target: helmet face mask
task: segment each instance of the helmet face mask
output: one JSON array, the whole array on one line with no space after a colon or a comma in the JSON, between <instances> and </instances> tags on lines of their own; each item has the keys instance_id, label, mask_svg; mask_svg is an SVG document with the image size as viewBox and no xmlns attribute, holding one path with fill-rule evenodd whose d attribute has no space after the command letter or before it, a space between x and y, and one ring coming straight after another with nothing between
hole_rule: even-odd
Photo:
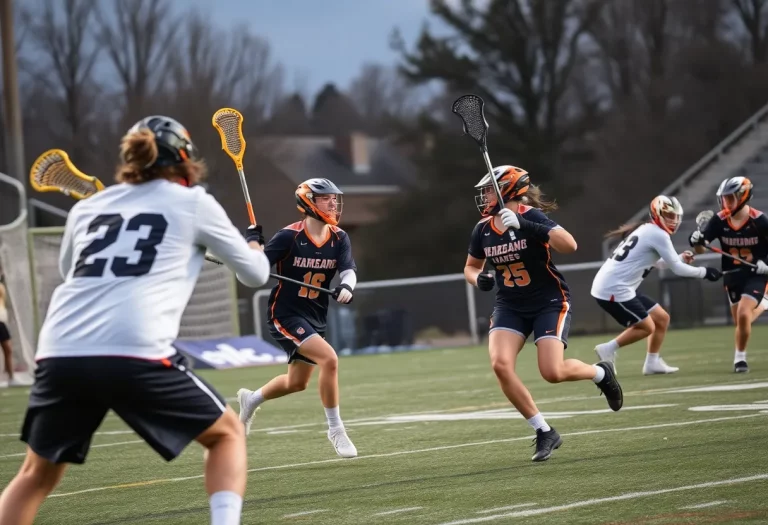
<instances>
[{"instance_id":1,"label":"helmet face mask","mask_svg":"<svg viewBox=\"0 0 768 525\"><path fill-rule=\"evenodd\" d=\"M678 200L674 197L669 197L661 195L654 198L651 203L649 212L651 221L671 235L675 233L679 229L683 216L683 209Z\"/></svg>"},{"instance_id":2,"label":"helmet face mask","mask_svg":"<svg viewBox=\"0 0 768 525\"><path fill-rule=\"evenodd\" d=\"M720 208L728 217L737 213L752 199L752 190L753 186L750 180L745 177L733 177L723 181L720 185L716 194Z\"/></svg>"},{"instance_id":3,"label":"helmet face mask","mask_svg":"<svg viewBox=\"0 0 768 525\"><path fill-rule=\"evenodd\" d=\"M504 204L499 205L498 200L491 176L487 173L474 187L479 191L475 198L475 203L481 215L485 217L498 214L507 202L514 200L520 200L527 191L531 181L526 171L520 168L508 165L494 167L493 175L498 185Z\"/></svg>"},{"instance_id":4,"label":"helmet face mask","mask_svg":"<svg viewBox=\"0 0 768 525\"><path fill-rule=\"evenodd\" d=\"M343 193L334 183L327 179L309 179L299 185L295 193L297 201L297 206L298 210L310 217L333 226L338 225L343 211Z\"/></svg>"}]
</instances>

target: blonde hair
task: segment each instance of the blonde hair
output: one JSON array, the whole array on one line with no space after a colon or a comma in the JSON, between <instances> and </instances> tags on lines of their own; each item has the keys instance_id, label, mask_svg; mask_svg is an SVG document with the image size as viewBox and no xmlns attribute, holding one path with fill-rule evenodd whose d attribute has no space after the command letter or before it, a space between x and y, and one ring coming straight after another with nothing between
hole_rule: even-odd
<instances>
[{"instance_id":1,"label":"blonde hair","mask_svg":"<svg viewBox=\"0 0 768 525\"><path fill-rule=\"evenodd\" d=\"M126 134L121 140L120 153L122 163L118 168L115 178L117 182L133 184L141 184L149 181L163 178L170 180L181 178L186 180L189 186L199 183L206 175L207 169L204 161L194 160L188 160L178 165L157 167L152 166L157 159L159 154L154 134L151 130L145 128Z\"/></svg>"},{"instance_id":2,"label":"blonde hair","mask_svg":"<svg viewBox=\"0 0 768 525\"><path fill-rule=\"evenodd\" d=\"M606 239L623 239L632 232L639 227L644 224L644 221L639 221L637 222L626 223L617 228L606 233L605 236Z\"/></svg>"}]
</instances>

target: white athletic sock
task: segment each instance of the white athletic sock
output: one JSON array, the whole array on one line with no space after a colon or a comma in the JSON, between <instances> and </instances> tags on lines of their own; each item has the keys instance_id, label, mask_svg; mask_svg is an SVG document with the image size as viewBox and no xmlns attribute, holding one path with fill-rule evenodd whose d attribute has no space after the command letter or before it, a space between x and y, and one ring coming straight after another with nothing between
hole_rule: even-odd
<instances>
[{"instance_id":1,"label":"white athletic sock","mask_svg":"<svg viewBox=\"0 0 768 525\"><path fill-rule=\"evenodd\" d=\"M544 418L541 414L542 413L538 413L526 421L536 430L540 429L544 432L547 432L551 430L551 428L546 422Z\"/></svg>"},{"instance_id":2,"label":"white athletic sock","mask_svg":"<svg viewBox=\"0 0 768 525\"><path fill-rule=\"evenodd\" d=\"M746 351L743 351L735 350L734 363L735 364L738 362L742 361L746 361Z\"/></svg>"},{"instance_id":3,"label":"white athletic sock","mask_svg":"<svg viewBox=\"0 0 768 525\"><path fill-rule=\"evenodd\" d=\"M595 375L593 379L592 379L595 384L599 383L604 379L605 375L605 371L602 367L595 365L592 366L595 368Z\"/></svg>"},{"instance_id":4,"label":"white athletic sock","mask_svg":"<svg viewBox=\"0 0 768 525\"><path fill-rule=\"evenodd\" d=\"M240 525L241 521L242 501L242 497L236 493L231 491L220 491L211 495L210 499L211 517L211 525Z\"/></svg>"},{"instance_id":5,"label":"white athletic sock","mask_svg":"<svg viewBox=\"0 0 768 525\"><path fill-rule=\"evenodd\" d=\"M328 423L329 429L343 427L343 423L340 417L339 408L338 406L333 408L324 408L325 412Z\"/></svg>"},{"instance_id":6,"label":"white athletic sock","mask_svg":"<svg viewBox=\"0 0 768 525\"><path fill-rule=\"evenodd\" d=\"M657 363L660 357L658 353L647 353L645 362L648 364L652 364Z\"/></svg>"},{"instance_id":7,"label":"white athletic sock","mask_svg":"<svg viewBox=\"0 0 768 525\"><path fill-rule=\"evenodd\" d=\"M265 400L265 399L262 393L262 389L261 388L252 393L249 397L249 401L252 405L254 409L262 404Z\"/></svg>"},{"instance_id":8,"label":"white athletic sock","mask_svg":"<svg viewBox=\"0 0 768 525\"><path fill-rule=\"evenodd\" d=\"M616 339L611 340L611 341L597 345L598 348L602 350L606 350L614 352L618 350L620 347Z\"/></svg>"}]
</instances>

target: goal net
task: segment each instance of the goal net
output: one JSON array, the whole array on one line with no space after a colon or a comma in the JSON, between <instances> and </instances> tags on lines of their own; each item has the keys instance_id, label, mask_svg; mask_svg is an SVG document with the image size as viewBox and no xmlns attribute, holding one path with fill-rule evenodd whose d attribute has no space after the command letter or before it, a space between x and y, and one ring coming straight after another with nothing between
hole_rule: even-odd
<instances>
[{"instance_id":1,"label":"goal net","mask_svg":"<svg viewBox=\"0 0 768 525\"><path fill-rule=\"evenodd\" d=\"M237 293L234 275L227 267L206 261L181 320L179 335L179 339L201 339L231 337L239 334ZM63 228L29 228L29 249L32 272L32 287L35 317L35 334L39 329L44 319L54 290L62 282L58 268L58 260L63 232Z\"/></svg>"}]
</instances>

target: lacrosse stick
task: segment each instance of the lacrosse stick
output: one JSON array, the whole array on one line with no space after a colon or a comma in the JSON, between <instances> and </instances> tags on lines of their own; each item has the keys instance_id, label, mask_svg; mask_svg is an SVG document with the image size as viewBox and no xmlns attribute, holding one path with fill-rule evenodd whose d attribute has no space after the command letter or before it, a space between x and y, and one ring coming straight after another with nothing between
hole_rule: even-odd
<instances>
[{"instance_id":1,"label":"lacrosse stick","mask_svg":"<svg viewBox=\"0 0 768 525\"><path fill-rule=\"evenodd\" d=\"M71 161L67 153L59 149L51 149L40 155L33 164L30 170L30 181L32 188L39 192L50 192L57 191L79 200L86 198L95 193L104 189L104 185L96 178L82 173Z\"/></svg>"},{"instance_id":2,"label":"lacrosse stick","mask_svg":"<svg viewBox=\"0 0 768 525\"><path fill-rule=\"evenodd\" d=\"M487 135L489 126L484 116L484 102L482 98L476 95L470 94L459 97L453 104L452 112L458 115L461 119L463 123L463 132L475 140L480 148L498 200L499 206L503 209L504 203L500 189L493 172L493 167L489 158L487 146Z\"/></svg>"},{"instance_id":3,"label":"lacrosse stick","mask_svg":"<svg viewBox=\"0 0 768 525\"><path fill-rule=\"evenodd\" d=\"M222 148L225 152L233 161L237 169L251 225L256 225L256 221L244 173L242 160L246 149L246 143L243 136L242 125L244 119L241 113L234 109L228 108L222 108L215 112L212 118L212 123L220 135L222 144Z\"/></svg>"},{"instance_id":4,"label":"lacrosse stick","mask_svg":"<svg viewBox=\"0 0 768 525\"><path fill-rule=\"evenodd\" d=\"M333 295L333 290L331 290L316 286L308 284L304 282L285 277L274 273L270 273L270 277L274 278L278 280L292 283L308 289L328 294ZM221 265L224 263L211 254L206 254L206 260Z\"/></svg>"},{"instance_id":5,"label":"lacrosse stick","mask_svg":"<svg viewBox=\"0 0 768 525\"><path fill-rule=\"evenodd\" d=\"M713 252L732 259L746 266L753 268L757 268L757 265L756 265L713 246L710 245L706 240L703 247ZM699 213L696 218L697 227L700 232L703 231L708 223L714 215L714 212L710 210L706 210Z\"/></svg>"},{"instance_id":6,"label":"lacrosse stick","mask_svg":"<svg viewBox=\"0 0 768 525\"><path fill-rule=\"evenodd\" d=\"M30 184L37 192L47 192L58 191L79 200L87 198L104 189L104 185L98 178L84 174L74 165L65 151L58 149L51 149L40 155L33 164L30 171ZM224 264L207 252L205 259L218 264Z\"/></svg>"}]
</instances>

